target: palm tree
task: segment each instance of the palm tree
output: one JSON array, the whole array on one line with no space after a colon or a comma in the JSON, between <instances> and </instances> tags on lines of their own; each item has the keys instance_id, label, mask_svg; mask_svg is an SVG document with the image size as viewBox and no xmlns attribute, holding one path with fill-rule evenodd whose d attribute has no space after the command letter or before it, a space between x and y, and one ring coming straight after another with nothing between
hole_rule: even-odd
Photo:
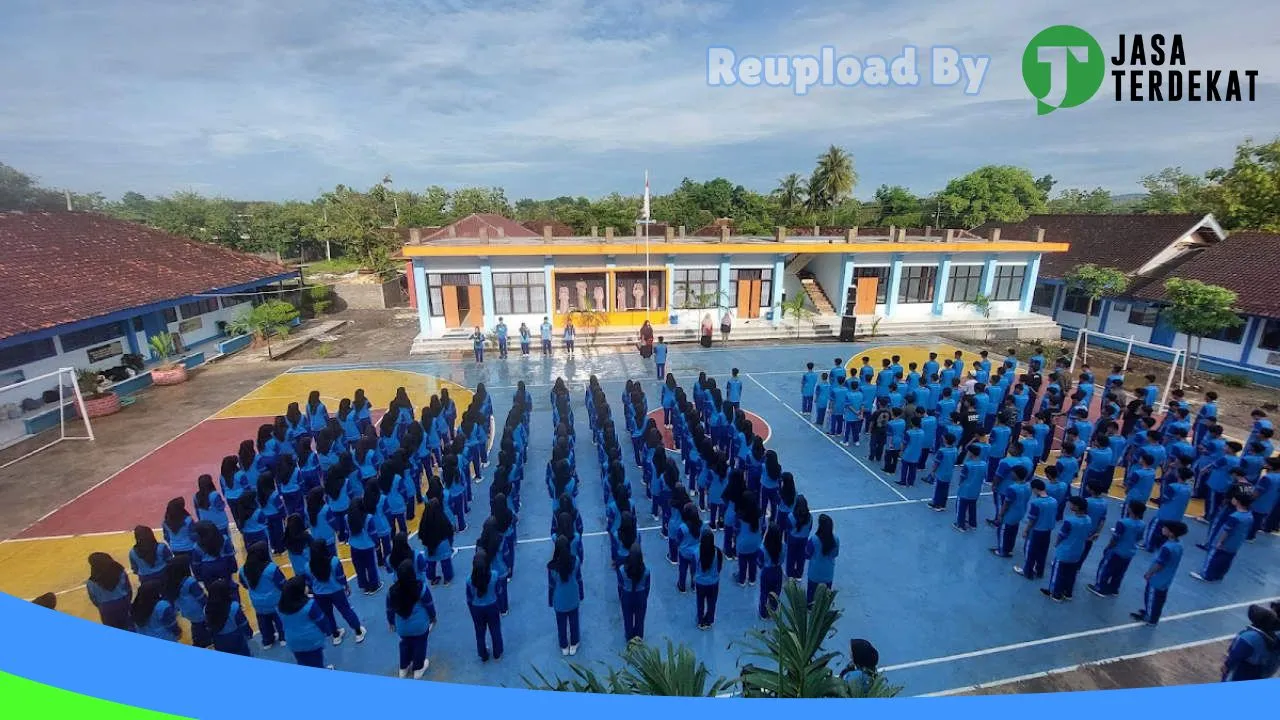
<instances>
[{"instance_id":1,"label":"palm tree","mask_svg":"<svg viewBox=\"0 0 1280 720\"><path fill-rule=\"evenodd\" d=\"M780 183L774 194L778 201L780 209L788 219L793 212L804 204L808 184L796 173L791 173L781 179Z\"/></svg>"},{"instance_id":2,"label":"palm tree","mask_svg":"<svg viewBox=\"0 0 1280 720\"><path fill-rule=\"evenodd\" d=\"M835 208L851 195L853 189L857 182L857 175L854 169L852 156L842 148L832 145L818 158L810 184L810 195L820 197L821 203L813 209L829 209L832 214L832 224L834 224Z\"/></svg>"},{"instance_id":3,"label":"palm tree","mask_svg":"<svg viewBox=\"0 0 1280 720\"><path fill-rule=\"evenodd\" d=\"M571 677L550 679L539 670L534 669L534 678L521 677L529 688L567 692L585 692L608 694L696 697L714 697L731 691L735 683L722 677L712 678L711 672L687 646L676 647L669 640L664 651L634 639L622 654L623 665L621 669L610 669L603 677L591 669L575 664L570 664Z\"/></svg>"}]
</instances>

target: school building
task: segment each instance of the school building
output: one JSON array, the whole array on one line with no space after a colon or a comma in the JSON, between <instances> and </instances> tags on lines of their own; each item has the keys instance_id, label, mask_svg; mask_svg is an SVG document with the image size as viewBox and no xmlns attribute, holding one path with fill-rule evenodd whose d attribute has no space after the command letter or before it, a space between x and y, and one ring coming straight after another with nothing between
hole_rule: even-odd
<instances>
[{"instance_id":1,"label":"school building","mask_svg":"<svg viewBox=\"0 0 1280 720\"><path fill-rule=\"evenodd\" d=\"M1256 232L1226 233L1212 216L1135 214L1131 215L1036 215L1019 224L987 224L977 231L999 230L1003 237L1026 238L1041 230L1070 245L1068 252L1045 256L1032 300L1032 309L1062 324L1064 337L1073 339L1078 329L1086 326L1087 297L1067 286L1064 279L1076 265L1087 263L1118 268L1129 276L1130 283L1123 295L1095 302L1087 324L1088 329L1173 348L1186 349L1188 339L1171 326L1163 309L1168 305L1163 286L1169 278L1180 277L1225 287L1237 293L1241 323L1202 339L1200 367L1208 371L1244 375L1261 384L1280 387L1280 234ZM1135 347L1135 352L1167 360L1171 353ZM1089 342L1107 345L1106 339L1094 337Z\"/></svg>"},{"instance_id":2,"label":"school building","mask_svg":"<svg viewBox=\"0 0 1280 720\"><path fill-rule=\"evenodd\" d=\"M957 230L889 228L778 228L773 236L738 235L726 219L692 232L655 222L649 227L647 242L643 228L629 228L625 235L609 227L582 236L557 223L520 223L500 216L475 214L444 227L412 229L401 253L409 265L411 303L417 308L421 329L416 348L433 339L463 337L478 326L490 331L502 316L513 333L523 321L535 332L545 316L559 329L574 314L590 314L590 324L614 328L638 328L646 319L656 326L696 327L709 315L717 326L727 311L736 326L779 321L783 299L804 295L808 309L837 322L842 313L884 321L937 329L960 320L1002 323L1056 336L1057 327L1031 311L1032 294L1043 258L1066 252L1067 245L1046 232L1011 241L996 232L984 235ZM988 314L970 304L979 294L991 299Z\"/></svg>"},{"instance_id":3,"label":"school building","mask_svg":"<svg viewBox=\"0 0 1280 720\"><path fill-rule=\"evenodd\" d=\"M0 273L5 289L4 309L0 312L0 388L64 368L105 370L122 364L124 354L140 355L148 365L155 361L148 347L149 338L165 332L173 334L189 367L227 348L226 324L246 309L253 296L245 294L298 278L298 272L261 258L93 213L62 212L0 213ZM37 398L43 388L31 388Z\"/></svg>"}]
</instances>

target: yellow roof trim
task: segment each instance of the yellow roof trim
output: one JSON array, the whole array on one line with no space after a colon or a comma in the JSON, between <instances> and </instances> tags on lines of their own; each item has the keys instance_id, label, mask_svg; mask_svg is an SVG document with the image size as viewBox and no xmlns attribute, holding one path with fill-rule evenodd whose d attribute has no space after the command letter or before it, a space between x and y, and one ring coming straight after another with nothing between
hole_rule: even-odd
<instances>
[{"instance_id":1,"label":"yellow roof trim","mask_svg":"<svg viewBox=\"0 0 1280 720\"><path fill-rule=\"evenodd\" d=\"M972 253L1017 252L1052 253L1065 252L1070 248L1068 243L1011 241L986 242L982 241L952 242L879 242L799 243L669 242L655 241L649 243L649 254L796 254L883 253ZM560 244L535 241L530 243L441 244L405 245L402 252L403 257L474 257L640 255L645 253L644 242L572 243Z\"/></svg>"}]
</instances>

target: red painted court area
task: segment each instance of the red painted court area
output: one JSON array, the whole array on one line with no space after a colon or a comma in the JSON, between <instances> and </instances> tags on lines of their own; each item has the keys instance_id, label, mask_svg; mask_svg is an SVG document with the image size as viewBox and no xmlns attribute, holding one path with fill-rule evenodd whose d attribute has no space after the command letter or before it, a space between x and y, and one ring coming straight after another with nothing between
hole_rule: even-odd
<instances>
[{"instance_id":1,"label":"red painted court area","mask_svg":"<svg viewBox=\"0 0 1280 720\"><path fill-rule=\"evenodd\" d=\"M670 429L664 426L663 410L659 408L648 413L647 417L653 419L662 437L664 446L669 450L676 450ZM771 435L771 428L759 415L743 410L744 414L752 426L753 432L767 442Z\"/></svg>"},{"instance_id":2,"label":"red painted court area","mask_svg":"<svg viewBox=\"0 0 1280 720\"><path fill-rule=\"evenodd\" d=\"M21 539L130 530L139 524L158 528L167 502L174 497L185 497L189 509L197 478L202 472L217 476L223 456L234 454L242 440L255 437L258 426L273 419L253 417L206 420L112 476L96 487L50 514L21 533Z\"/></svg>"}]
</instances>

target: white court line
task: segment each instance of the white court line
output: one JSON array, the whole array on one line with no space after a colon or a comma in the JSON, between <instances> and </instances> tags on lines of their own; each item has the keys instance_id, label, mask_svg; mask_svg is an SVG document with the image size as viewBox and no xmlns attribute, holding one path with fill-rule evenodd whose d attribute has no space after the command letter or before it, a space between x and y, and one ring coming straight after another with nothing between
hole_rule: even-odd
<instances>
[{"instance_id":1,"label":"white court line","mask_svg":"<svg viewBox=\"0 0 1280 720\"><path fill-rule=\"evenodd\" d=\"M144 454L72 498L62 503L19 531L15 535L20 535L46 519L90 493L182 437L191 432L204 423L216 419L218 415L234 406L245 397L241 396L204 419L189 427L153 449ZM261 389L279 377L278 375L263 382L248 392L251 394Z\"/></svg>"},{"instance_id":2,"label":"white court line","mask_svg":"<svg viewBox=\"0 0 1280 720\"><path fill-rule=\"evenodd\" d=\"M881 668L882 673L947 663L1072 640L1108 634L1119 631L1147 626L1144 622L1131 622L1122 624L999 646L973 651L898 664ZM1165 616L1161 618L1161 623L1186 619L1280 600L1280 596L1250 601L1240 602Z\"/></svg>"},{"instance_id":3,"label":"white court line","mask_svg":"<svg viewBox=\"0 0 1280 720\"><path fill-rule=\"evenodd\" d=\"M1135 653L1110 657L1069 666L1061 667L1041 672L1027 674L975 685L919 695L918 697L942 697L962 694L988 688L998 687L1025 681L1044 678L1111 663L1139 659L1167 652L1171 652L1224 642L1235 638L1233 634L1172 645Z\"/></svg>"},{"instance_id":4,"label":"white court line","mask_svg":"<svg viewBox=\"0 0 1280 720\"><path fill-rule=\"evenodd\" d=\"M817 432L825 439L857 463L895 494L904 501L909 500L906 496L890 483L884 479L878 471L874 470L852 453L844 446L825 433L822 429L816 426L805 416L783 401L774 393L748 373L746 377L767 393L772 398L802 420L805 425Z\"/></svg>"}]
</instances>

